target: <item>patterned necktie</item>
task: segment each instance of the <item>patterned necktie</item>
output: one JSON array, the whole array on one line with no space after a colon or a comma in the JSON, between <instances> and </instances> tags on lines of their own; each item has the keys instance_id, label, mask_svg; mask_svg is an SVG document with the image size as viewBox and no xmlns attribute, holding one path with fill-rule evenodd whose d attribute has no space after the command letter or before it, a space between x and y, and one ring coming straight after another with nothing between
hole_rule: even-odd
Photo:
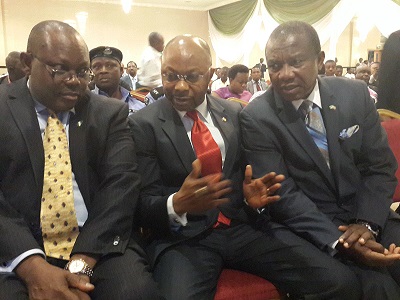
<instances>
[{"instance_id":1,"label":"patterned necktie","mask_svg":"<svg viewBox=\"0 0 400 300\"><path fill-rule=\"evenodd\" d=\"M259 82L256 82L256 87L257 91L261 91L261 86L260 88Z\"/></svg>"},{"instance_id":2,"label":"patterned necktie","mask_svg":"<svg viewBox=\"0 0 400 300\"><path fill-rule=\"evenodd\" d=\"M193 119L194 123L192 128L191 135L192 143L196 153L197 157L201 162L201 171L203 177L210 174L219 173L222 171L222 159L221 152L219 147L213 138L210 131L204 123L200 120L198 116L197 111L190 111L185 114L192 119Z\"/></svg>"},{"instance_id":3,"label":"patterned necktie","mask_svg":"<svg viewBox=\"0 0 400 300\"><path fill-rule=\"evenodd\" d=\"M309 100L304 100L300 106L299 111L303 118L307 128L314 141L319 149L325 160L329 168L330 167L328 145L326 136L326 132L321 113L319 107Z\"/></svg>"},{"instance_id":4,"label":"patterned necktie","mask_svg":"<svg viewBox=\"0 0 400 300\"><path fill-rule=\"evenodd\" d=\"M67 138L64 126L55 113L50 112L46 128L44 133L43 140L45 159L42 200L41 207L41 224L44 246L47 257L48 256L60 259L68 260L72 249L79 233L74 204L72 181L72 172Z\"/></svg>"}]
</instances>

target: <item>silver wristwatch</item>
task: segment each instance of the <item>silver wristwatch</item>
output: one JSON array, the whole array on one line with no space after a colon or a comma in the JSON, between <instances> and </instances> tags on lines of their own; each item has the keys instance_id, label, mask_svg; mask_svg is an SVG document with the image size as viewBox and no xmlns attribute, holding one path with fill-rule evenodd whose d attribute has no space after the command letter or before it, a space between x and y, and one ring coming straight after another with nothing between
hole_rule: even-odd
<instances>
[{"instance_id":1,"label":"silver wristwatch","mask_svg":"<svg viewBox=\"0 0 400 300\"><path fill-rule=\"evenodd\" d=\"M71 260L66 264L65 269L72 273L77 274L84 274L90 277L92 277L93 273L93 271L87 263L82 259L74 259L72 260Z\"/></svg>"}]
</instances>

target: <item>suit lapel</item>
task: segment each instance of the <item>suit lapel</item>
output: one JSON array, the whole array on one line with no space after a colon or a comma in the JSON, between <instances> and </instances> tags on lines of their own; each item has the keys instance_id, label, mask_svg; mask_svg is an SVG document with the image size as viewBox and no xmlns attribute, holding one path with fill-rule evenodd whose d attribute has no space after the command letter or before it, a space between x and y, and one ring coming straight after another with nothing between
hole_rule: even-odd
<instances>
[{"instance_id":1,"label":"suit lapel","mask_svg":"<svg viewBox=\"0 0 400 300\"><path fill-rule=\"evenodd\" d=\"M314 162L316 166L320 169L321 173L326 177L333 187L335 187L332 174L325 160L321 154L319 149L315 143L313 139L309 133L303 121L299 116L297 112L291 102L284 101L275 91L274 95L278 111L278 116L282 122L287 128L293 137L298 143Z\"/></svg>"},{"instance_id":2,"label":"suit lapel","mask_svg":"<svg viewBox=\"0 0 400 300\"><path fill-rule=\"evenodd\" d=\"M179 114L175 110L169 100L165 98L161 109L159 115L159 119L162 123L162 129L170 140L181 162L188 173L190 173L192 169L192 163L196 158L191 144L187 136L186 130L181 120Z\"/></svg>"},{"instance_id":3,"label":"suit lapel","mask_svg":"<svg viewBox=\"0 0 400 300\"><path fill-rule=\"evenodd\" d=\"M339 111L340 107L338 101L333 95L328 86L324 81L319 80L319 85L322 107L322 112L325 128L326 126L326 132L329 150L329 154L330 160L331 171L335 179L337 190L339 190L339 180L336 180L339 178L340 166L340 155L339 132L340 129L339 124L340 120L339 115Z\"/></svg>"},{"instance_id":4,"label":"suit lapel","mask_svg":"<svg viewBox=\"0 0 400 300\"><path fill-rule=\"evenodd\" d=\"M86 137L86 121L88 120L87 115L88 111L89 93L84 98L79 101L75 108L75 114L70 115L69 128L69 146L72 168L81 193L86 204L89 205L90 193L89 188L88 169L88 162L86 144L87 146Z\"/></svg>"},{"instance_id":5,"label":"suit lapel","mask_svg":"<svg viewBox=\"0 0 400 300\"><path fill-rule=\"evenodd\" d=\"M26 80L20 80L8 87L9 89L9 97L7 101L9 107L12 115L25 141L28 151L38 190L41 192L43 185L44 158L43 142L33 100L28 89Z\"/></svg>"},{"instance_id":6,"label":"suit lapel","mask_svg":"<svg viewBox=\"0 0 400 300\"><path fill-rule=\"evenodd\" d=\"M225 152L226 154L223 169L224 174L230 174L235 163L237 152L239 147L235 136L236 132L230 116L226 114L224 107L207 95L208 106L212 115L213 120L215 125L219 128L225 144Z\"/></svg>"}]
</instances>

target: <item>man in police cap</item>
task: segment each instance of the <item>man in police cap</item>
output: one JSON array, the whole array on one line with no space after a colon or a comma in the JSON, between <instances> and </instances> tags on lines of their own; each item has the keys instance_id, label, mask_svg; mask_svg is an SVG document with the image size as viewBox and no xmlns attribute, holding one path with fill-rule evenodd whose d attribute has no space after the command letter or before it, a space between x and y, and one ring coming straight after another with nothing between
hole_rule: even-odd
<instances>
[{"instance_id":1,"label":"man in police cap","mask_svg":"<svg viewBox=\"0 0 400 300\"><path fill-rule=\"evenodd\" d=\"M145 107L145 103L131 96L128 90L120 86L120 80L123 70L121 63L123 56L121 51L117 48L105 46L100 46L93 49L89 52L91 64L91 68L94 74L94 79L95 87L93 91L95 93L109 97L116 98L125 101L129 106L129 113L132 113Z\"/></svg>"}]
</instances>

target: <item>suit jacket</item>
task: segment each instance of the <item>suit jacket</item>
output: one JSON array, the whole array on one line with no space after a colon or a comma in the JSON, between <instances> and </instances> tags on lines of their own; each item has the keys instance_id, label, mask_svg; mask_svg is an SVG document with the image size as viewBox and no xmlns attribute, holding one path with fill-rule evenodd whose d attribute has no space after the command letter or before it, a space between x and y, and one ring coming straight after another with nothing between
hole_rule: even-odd
<instances>
[{"instance_id":1,"label":"suit jacket","mask_svg":"<svg viewBox=\"0 0 400 300\"><path fill-rule=\"evenodd\" d=\"M247 91L248 91L252 94L253 94L258 91L253 89L255 88L254 87L253 80L251 80L247 82L247 89L246 87ZM265 81L261 80L259 82L260 87L262 91L267 90L268 87Z\"/></svg>"},{"instance_id":2,"label":"suit jacket","mask_svg":"<svg viewBox=\"0 0 400 300\"><path fill-rule=\"evenodd\" d=\"M353 219L360 219L375 223L383 228L390 213L390 206L396 182L395 171L397 166L396 161L388 145L386 135L380 124L379 118L364 82L332 77L318 78L322 105L321 111L326 129L329 148L330 169L291 102L283 100L275 91L273 87L249 104L242 112L241 119L244 146L247 158L254 168L254 177L272 171L283 174L287 177L280 192L282 197L280 201L271 205L270 210L272 216L290 227L296 232L308 238L321 247L336 240L340 235L336 225L348 223ZM324 213L327 218L311 219L308 211L315 208ZM358 129L351 134L347 129L358 125Z\"/></svg>"},{"instance_id":3,"label":"suit jacket","mask_svg":"<svg viewBox=\"0 0 400 300\"><path fill-rule=\"evenodd\" d=\"M168 99L164 97L163 98L130 116L130 123L137 152L139 171L142 177L142 183L139 201L139 218L142 226L152 229L155 236L154 240L147 249L153 263L160 252L167 247L183 239L193 237L215 224L219 212L217 208L198 215L187 214L188 224L184 227L180 227L179 231L171 231L167 211L166 203L169 196L179 190L185 179L192 170L191 164L196 158L195 154L180 117ZM233 191L229 196L230 202L219 207L225 216L244 222L254 219L254 212L244 205L242 191L242 186L244 171L244 163L240 146L239 113L242 108L238 103L217 99L211 96L206 95L208 108L211 113L214 123L220 130L225 143L226 151L226 156L223 168L224 177L232 180Z\"/></svg>"},{"instance_id":4,"label":"suit jacket","mask_svg":"<svg viewBox=\"0 0 400 300\"><path fill-rule=\"evenodd\" d=\"M128 107L122 102L88 92L75 106L75 114L71 116L69 126L69 144L72 168L88 211L88 218L81 230L72 252L105 255L111 253L123 253L130 239L132 228L133 212L136 207L139 181L134 156L134 148L127 124ZM0 262L8 261L30 249L41 248L43 244L40 227L40 207L43 184L44 154L42 139L33 100L27 87L26 79L22 79L0 90L0 172Z\"/></svg>"},{"instance_id":5,"label":"suit jacket","mask_svg":"<svg viewBox=\"0 0 400 300\"><path fill-rule=\"evenodd\" d=\"M129 84L130 89L128 90L134 90L130 76L128 74L126 75L121 77L120 81L122 81L126 83L128 86Z\"/></svg>"}]
</instances>

